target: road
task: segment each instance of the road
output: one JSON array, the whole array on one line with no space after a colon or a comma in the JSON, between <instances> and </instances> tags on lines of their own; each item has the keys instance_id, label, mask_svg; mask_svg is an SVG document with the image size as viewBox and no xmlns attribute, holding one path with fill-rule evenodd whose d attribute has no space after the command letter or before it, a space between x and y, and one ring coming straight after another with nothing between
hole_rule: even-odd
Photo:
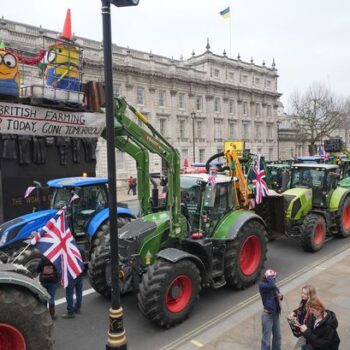
<instances>
[{"instance_id":1,"label":"road","mask_svg":"<svg viewBox=\"0 0 350 350\"><path fill-rule=\"evenodd\" d=\"M122 304L124 311L124 326L127 332L128 350L156 350L164 347L168 350L177 348L178 344L171 346L166 346L183 336L216 317L243 302L248 298L256 296L257 286L255 285L244 291L234 291L224 288L217 290L206 289L202 291L200 300L188 320L174 328L167 330L156 327L141 315L137 308L136 295L128 295L122 298ZM74 319L64 320L59 317L56 322L56 350L72 349L77 350L93 350L104 349L108 330L108 310L111 302L92 291L86 278L84 284L85 293L83 302L82 313ZM297 272L308 266L312 266L318 261L326 258L350 247L350 239L334 239L327 242L322 250L316 253L305 253L296 241L285 238L268 243L268 256L265 266L278 270L278 281L282 283L292 277ZM65 313L64 290L59 290L57 295L59 299L57 309L58 315Z\"/></svg>"}]
</instances>

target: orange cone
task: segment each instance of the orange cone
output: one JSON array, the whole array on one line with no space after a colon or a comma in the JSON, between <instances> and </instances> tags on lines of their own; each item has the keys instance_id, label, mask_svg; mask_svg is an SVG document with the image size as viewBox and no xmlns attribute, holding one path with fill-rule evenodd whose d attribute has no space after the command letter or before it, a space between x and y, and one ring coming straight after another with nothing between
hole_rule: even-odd
<instances>
[{"instance_id":1,"label":"orange cone","mask_svg":"<svg viewBox=\"0 0 350 350\"><path fill-rule=\"evenodd\" d=\"M62 32L59 37L61 39L70 40L71 42L72 38L71 21L71 12L69 8L67 11L65 20L64 25Z\"/></svg>"}]
</instances>

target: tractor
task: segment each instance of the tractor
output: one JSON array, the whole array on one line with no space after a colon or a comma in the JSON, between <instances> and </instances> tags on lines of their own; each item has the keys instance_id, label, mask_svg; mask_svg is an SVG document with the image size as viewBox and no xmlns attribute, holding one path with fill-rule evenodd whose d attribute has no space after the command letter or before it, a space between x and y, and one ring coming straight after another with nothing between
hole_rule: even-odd
<instances>
[{"instance_id":1,"label":"tractor","mask_svg":"<svg viewBox=\"0 0 350 350\"><path fill-rule=\"evenodd\" d=\"M116 147L120 150L128 152L136 160L138 172L138 194L141 205L141 217L127 224L118 230L119 242L119 276L121 293L136 292L138 307L145 317L157 325L168 328L176 325L187 318L198 299L201 289L205 287L218 288L225 286L235 289L243 289L255 283L260 277L266 259L267 245L267 236L265 224L261 217L241 205L241 199L247 193L240 193L240 187L236 185L239 179L231 176L203 174L187 174L180 177L180 157L178 152L149 122L146 117L132 107L123 99L117 98L115 120ZM100 294L107 297L111 295L110 270L110 252L107 238L95 249L89 263L88 273L91 285ZM167 167L167 194L164 209L159 209L154 202L159 197L151 193L154 200L150 200L148 157L149 152L159 155ZM144 129L126 115L127 107L143 123Z\"/></svg>"},{"instance_id":2,"label":"tractor","mask_svg":"<svg viewBox=\"0 0 350 350\"><path fill-rule=\"evenodd\" d=\"M305 251L315 252L321 249L327 237L337 237L344 238L350 236L350 190L338 185L339 178L338 165L311 163L292 164L289 186L287 190L280 195L268 198L268 201L257 207L257 213L264 217L265 222L271 223L273 232L286 235L300 240L302 246ZM268 206L268 210L261 209ZM270 217L265 217L266 213Z\"/></svg>"},{"instance_id":3,"label":"tractor","mask_svg":"<svg viewBox=\"0 0 350 350\"><path fill-rule=\"evenodd\" d=\"M49 197L51 198L50 209L39 211L24 215L4 223L0 227L0 256L2 261L12 261L26 266L35 276L38 264L42 256L40 252L33 247L28 247L24 250L33 233L39 230L56 214L58 210L65 206L67 207L68 219L69 224L85 263L89 261L91 254L104 238L105 234L109 231L108 191L106 178L84 177L73 177L71 178L63 178L48 181L49 193ZM135 218L135 217L125 204L118 203L118 226L120 227ZM71 201L73 195L76 195L77 200Z\"/></svg>"},{"instance_id":4,"label":"tractor","mask_svg":"<svg viewBox=\"0 0 350 350\"><path fill-rule=\"evenodd\" d=\"M53 321L46 306L50 296L37 280L33 279L30 272L24 267L20 265L8 264L2 264L0 261L0 303L1 307L0 318L0 349L22 350L27 349L39 349L52 350L54 346L53 332L54 328Z\"/></svg>"}]
</instances>

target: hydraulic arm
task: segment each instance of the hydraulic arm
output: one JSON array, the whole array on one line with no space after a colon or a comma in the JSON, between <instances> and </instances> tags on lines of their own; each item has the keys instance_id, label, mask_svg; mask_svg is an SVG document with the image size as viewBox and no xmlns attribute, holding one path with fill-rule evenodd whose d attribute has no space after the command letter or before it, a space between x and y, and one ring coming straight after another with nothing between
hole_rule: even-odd
<instances>
[{"instance_id":1,"label":"hydraulic arm","mask_svg":"<svg viewBox=\"0 0 350 350\"><path fill-rule=\"evenodd\" d=\"M137 164L139 182L139 198L145 212L149 212L150 208L149 199L150 195L149 174L149 163L147 151L158 155L165 161L168 171L168 189L167 206L170 213L170 234L177 234L180 227L180 157L177 150L149 123L146 117L132 106L127 104L124 98L115 98L116 108L115 117L116 121L115 123L116 145L118 149L126 152L136 160ZM132 121L126 114L127 107L150 131L150 133Z\"/></svg>"}]
</instances>

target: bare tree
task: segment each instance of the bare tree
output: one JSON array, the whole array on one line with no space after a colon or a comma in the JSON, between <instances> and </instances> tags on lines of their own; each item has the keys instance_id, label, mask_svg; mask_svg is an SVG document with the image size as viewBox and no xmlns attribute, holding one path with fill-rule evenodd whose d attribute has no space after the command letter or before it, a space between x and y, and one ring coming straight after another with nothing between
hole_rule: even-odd
<instances>
[{"instance_id":1,"label":"bare tree","mask_svg":"<svg viewBox=\"0 0 350 350\"><path fill-rule=\"evenodd\" d=\"M322 84L314 84L309 87L305 94L301 95L297 92L294 93L291 98L291 102L292 112L295 117L300 137L305 141L310 142L310 152L315 152L316 147L316 143L321 142L325 137L329 137L334 130L343 128L345 105L343 99L333 95L331 91Z\"/></svg>"}]
</instances>

